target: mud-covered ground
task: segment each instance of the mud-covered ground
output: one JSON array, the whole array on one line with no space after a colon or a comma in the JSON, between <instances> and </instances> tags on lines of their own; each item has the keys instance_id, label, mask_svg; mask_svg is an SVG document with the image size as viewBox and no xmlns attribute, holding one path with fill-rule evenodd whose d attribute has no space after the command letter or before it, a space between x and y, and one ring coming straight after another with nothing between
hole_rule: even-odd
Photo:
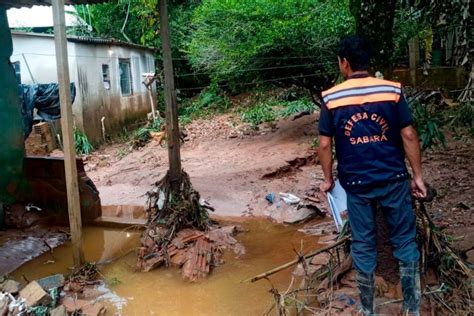
<instances>
[{"instance_id":1,"label":"mud-covered ground","mask_svg":"<svg viewBox=\"0 0 474 316\"><path fill-rule=\"evenodd\" d=\"M193 183L203 197L216 208L216 215L227 216L262 216L275 215L275 207L270 207L264 197L269 193L289 192L301 197L314 192L322 178L321 167L308 159L315 153L310 147L313 139L318 136L316 126L318 114L309 115L294 120L290 119L281 120L274 129L264 126L255 131L244 125L233 115L227 114L204 120L197 120L186 126L187 140L182 146L182 159L184 169L190 174ZM457 140L448 136L448 147L429 150L423 153L423 164L425 180L438 191L438 197L431 203L426 205L435 223L455 234L471 234L474 221L472 209L474 205L474 172L472 139ZM168 163L167 148L152 141L142 148L130 152L127 144L117 144L104 146L87 159L86 171L98 187L103 205L143 205L146 199L145 194L153 182L159 179L165 173ZM286 168L288 171L265 177L268 174L278 170L298 158L305 160L300 168ZM321 202L321 209L326 210L326 204ZM472 238L465 243L473 245Z\"/></svg>"},{"instance_id":2,"label":"mud-covered ground","mask_svg":"<svg viewBox=\"0 0 474 316\"><path fill-rule=\"evenodd\" d=\"M198 120L186 126L187 140L182 146L183 167L190 175L194 185L202 195L216 210L214 215L238 217L255 216L265 216L275 221L284 222L294 208L269 204L264 197L269 193L290 192L300 197L316 195L321 201L317 206L327 213L327 206L323 197L319 196L317 188L322 178L321 168L314 159L315 151L310 147L317 134L318 113L295 119L281 120L274 128L262 126L257 132L240 123L237 117L227 114L206 120ZM471 160L474 155L472 139L457 140L449 135L447 148L437 148L423 153L423 164L425 180L438 191L438 197L426 206L434 222L454 236L456 246L470 262L474 263L474 229L474 218L472 210L474 206L474 167ZM88 158L86 170L98 187L103 205L143 205L146 199L145 192L167 171L168 159L166 148L152 141L142 148L130 152L127 144L118 144L105 146ZM393 265L386 278L390 289L397 290L398 273L395 260L380 253L378 274L384 275L384 266ZM391 306L387 311L393 312L398 306Z\"/></svg>"}]
</instances>

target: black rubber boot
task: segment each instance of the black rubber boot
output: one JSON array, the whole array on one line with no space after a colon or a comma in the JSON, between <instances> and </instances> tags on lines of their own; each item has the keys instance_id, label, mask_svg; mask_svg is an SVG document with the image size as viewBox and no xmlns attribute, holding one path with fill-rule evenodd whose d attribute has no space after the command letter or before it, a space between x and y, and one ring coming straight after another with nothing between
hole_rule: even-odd
<instances>
[{"instance_id":1,"label":"black rubber boot","mask_svg":"<svg viewBox=\"0 0 474 316\"><path fill-rule=\"evenodd\" d=\"M417 262L406 263L400 262L400 274L403 296L403 304L402 311L403 315L412 315L416 316L420 315L421 293L420 278L419 267L419 263Z\"/></svg>"},{"instance_id":2,"label":"black rubber boot","mask_svg":"<svg viewBox=\"0 0 474 316\"><path fill-rule=\"evenodd\" d=\"M375 286L375 276L372 272L372 274L357 272L356 278L360 295L361 306L359 310L360 314L366 316L375 315L375 306L374 302Z\"/></svg>"}]
</instances>

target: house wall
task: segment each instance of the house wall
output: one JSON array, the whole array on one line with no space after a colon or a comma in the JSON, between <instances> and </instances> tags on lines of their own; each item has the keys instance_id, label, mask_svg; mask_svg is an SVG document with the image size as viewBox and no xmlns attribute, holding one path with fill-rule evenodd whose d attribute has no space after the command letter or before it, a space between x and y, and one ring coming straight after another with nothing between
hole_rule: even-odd
<instances>
[{"instance_id":1,"label":"house wall","mask_svg":"<svg viewBox=\"0 0 474 316\"><path fill-rule=\"evenodd\" d=\"M154 72L154 58L152 53L139 49L115 46L98 46L76 43L78 86L78 102L83 110L84 129L90 138L97 140L102 137L101 124L101 118L105 117L106 132L109 134L115 131L120 131L124 125L137 119L144 118L151 108L148 93L145 87L142 83L143 79L141 73ZM120 84L119 63L120 59L130 60L132 94L128 95L122 95ZM110 88L106 89L103 79L102 65L108 65L110 73Z\"/></svg>"},{"instance_id":2,"label":"house wall","mask_svg":"<svg viewBox=\"0 0 474 316\"><path fill-rule=\"evenodd\" d=\"M10 59L12 63L19 62L20 64L21 84L32 84L36 83L41 84L58 83L57 74L54 37L23 35L12 33L13 47L13 53ZM76 58L69 58L69 65L70 81L77 84ZM74 120L77 126L82 126L82 108L74 102L73 107L73 114ZM74 43L68 43L68 52L69 56L75 56L75 47Z\"/></svg>"},{"instance_id":3,"label":"house wall","mask_svg":"<svg viewBox=\"0 0 474 316\"><path fill-rule=\"evenodd\" d=\"M155 71L153 51L135 47L100 44L85 42L74 42L68 41L70 80L76 84L76 98L73 105L73 113L76 126L84 131L92 142L100 142L102 138L101 118L105 117L106 134L110 135L121 130L124 125L137 119L144 118L151 108L147 90L143 84L142 73ZM14 51L10 61L20 61L22 83L29 84L33 83L33 78L38 83L46 83L57 82L54 42L52 37L17 34L13 34L13 41ZM119 59L125 59L130 60L132 88L132 93L128 95L122 95L120 86ZM108 65L110 73L110 84L109 89L106 88L103 80L102 65Z\"/></svg>"}]
</instances>

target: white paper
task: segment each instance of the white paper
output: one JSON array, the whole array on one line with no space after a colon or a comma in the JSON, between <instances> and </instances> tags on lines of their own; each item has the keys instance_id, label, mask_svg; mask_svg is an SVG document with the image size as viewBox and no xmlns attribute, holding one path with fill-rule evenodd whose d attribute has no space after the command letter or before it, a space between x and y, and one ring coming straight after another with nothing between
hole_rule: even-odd
<instances>
[{"instance_id":1,"label":"white paper","mask_svg":"<svg viewBox=\"0 0 474 316\"><path fill-rule=\"evenodd\" d=\"M347 196L345 191L341 185L340 186L339 180L336 180L334 188L329 192L327 193L328 203L334 220L336 225L337 231L340 232L344 224L347 220Z\"/></svg>"}]
</instances>

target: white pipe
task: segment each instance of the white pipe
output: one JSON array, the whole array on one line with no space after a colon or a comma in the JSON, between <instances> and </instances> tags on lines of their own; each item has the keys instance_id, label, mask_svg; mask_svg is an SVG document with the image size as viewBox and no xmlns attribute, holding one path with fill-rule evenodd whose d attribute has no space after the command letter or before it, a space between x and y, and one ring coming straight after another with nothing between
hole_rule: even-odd
<instances>
[{"instance_id":1,"label":"white pipe","mask_svg":"<svg viewBox=\"0 0 474 316\"><path fill-rule=\"evenodd\" d=\"M104 142L106 141L106 135L105 126L104 122L106 118L104 115L101 119L102 134Z\"/></svg>"}]
</instances>

